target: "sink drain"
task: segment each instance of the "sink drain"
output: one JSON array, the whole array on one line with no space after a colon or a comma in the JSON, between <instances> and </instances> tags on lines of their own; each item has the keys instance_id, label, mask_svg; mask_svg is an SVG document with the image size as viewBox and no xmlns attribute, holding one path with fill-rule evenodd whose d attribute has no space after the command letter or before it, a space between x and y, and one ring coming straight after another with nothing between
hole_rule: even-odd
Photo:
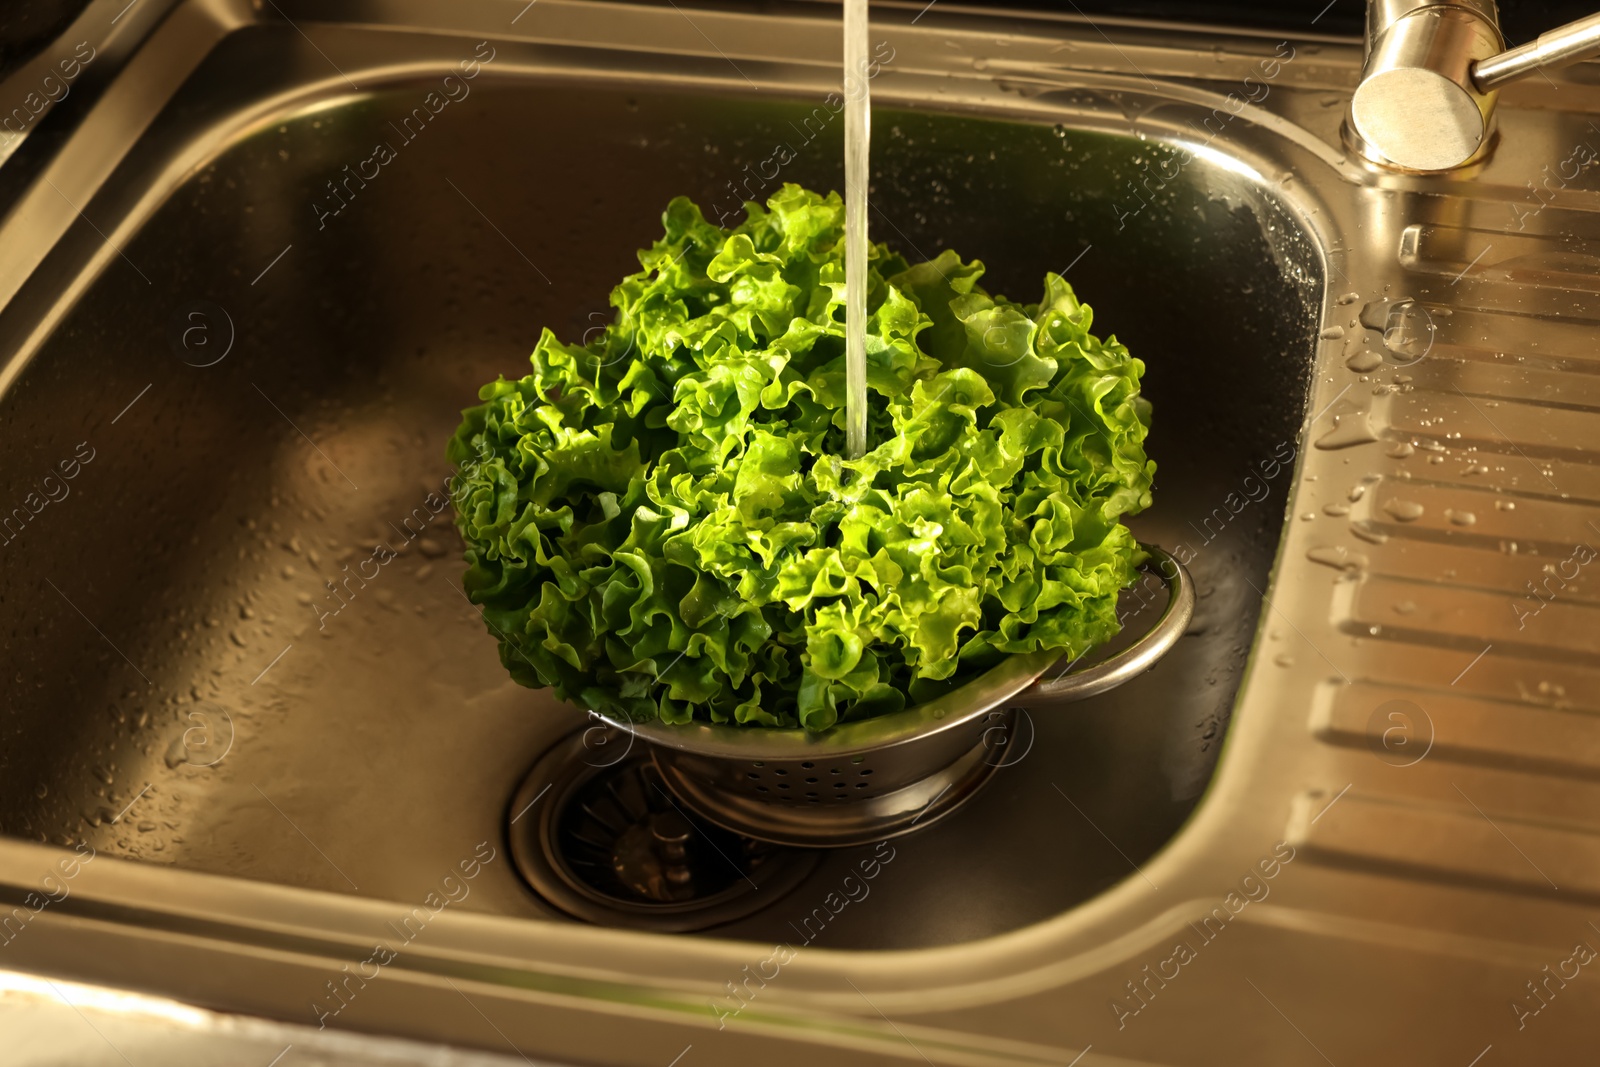
<instances>
[{"instance_id":1,"label":"sink drain","mask_svg":"<svg viewBox=\"0 0 1600 1067\"><path fill-rule=\"evenodd\" d=\"M665 932L684 932L708 928L753 914L789 893L816 866L820 852L768 844L724 830L688 812L665 789L644 745L633 746L633 737L608 725L594 725L570 735L539 759L520 786L508 810L510 847L516 866L538 896L568 914L593 923Z\"/></svg>"}]
</instances>

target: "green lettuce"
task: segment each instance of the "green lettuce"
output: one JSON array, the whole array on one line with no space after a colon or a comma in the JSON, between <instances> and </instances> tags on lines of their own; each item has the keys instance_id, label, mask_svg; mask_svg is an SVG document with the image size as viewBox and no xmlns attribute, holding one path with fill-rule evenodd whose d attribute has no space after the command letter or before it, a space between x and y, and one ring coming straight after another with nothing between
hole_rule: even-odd
<instances>
[{"instance_id":1,"label":"green lettuce","mask_svg":"<svg viewBox=\"0 0 1600 1067\"><path fill-rule=\"evenodd\" d=\"M731 231L707 222L693 202L678 197L664 211L665 236L638 255L642 268L611 292L616 321L587 345L565 344L546 328L533 351L529 376L487 384L449 445L457 523L467 547L465 583L515 680L615 717L826 729L836 723L895 711L952 687L1010 654L1052 649L1075 658L1117 632L1116 599L1144 556L1120 518L1149 506L1154 466L1144 452L1150 406L1138 393L1143 364L1118 343L1091 335L1091 311L1059 275L1047 274L1041 302L1022 306L980 288L984 267L948 251L914 267L884 244L871 247L867 339L870 452L845 460L843 203L788 184Z\"/></svg>"}]
</instances>

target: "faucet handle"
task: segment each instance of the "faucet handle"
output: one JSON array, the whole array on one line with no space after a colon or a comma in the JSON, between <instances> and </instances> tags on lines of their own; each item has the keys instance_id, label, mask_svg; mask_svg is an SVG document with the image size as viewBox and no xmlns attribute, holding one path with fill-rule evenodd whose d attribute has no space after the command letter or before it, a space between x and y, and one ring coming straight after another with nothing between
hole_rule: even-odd
<instances>
[{"instance_id":1,"label":"faucet handle","mask_svg":"<svg viewBox=\"0 0 1600 1067\"><path fill-rule=\"evenodd\" d=\"M1533 42L1505 51L1494 0L1369 0L1367 57L1360 83L1352 97L1348 125L1359 150L1375 163L1416 171L1440 171L1456 168L1480 156L1492 132L1497 88L1513 80L1600 54L1600 13L1545 33Z\"/></svg>"},{"instance_id":2,"label":"faucet handle","mask_svg":"<svg viewBox=\"0 0 1600 1067\"><path fill-rule=\"evenodd\" d=\"M1600 54L1600 14L1595 14L1546 32L1534 41L1477 62L1474 66L1474 78L1480 90L1489 92L1506 83L1537 72L1558 68Z\"/></svg>"},{"instance_id":3,"label":"faucet handle","mask_svg":"<svg viewBox=\"0 0 1600 1067\"><path fill-rule=\"evenodd\" d=\"M1481 89L1473 76L1476 64L1499 54L1504 46L1490 5L1459 3L1398 3L1374 0L1369 10L1368 54L1362 77L1351 101L1349 124L1362 153L1377 163L1417 171L1449 170L1470 161L1483 149L1492 130L1494 91Z\"/></svg>"}]
</instances>

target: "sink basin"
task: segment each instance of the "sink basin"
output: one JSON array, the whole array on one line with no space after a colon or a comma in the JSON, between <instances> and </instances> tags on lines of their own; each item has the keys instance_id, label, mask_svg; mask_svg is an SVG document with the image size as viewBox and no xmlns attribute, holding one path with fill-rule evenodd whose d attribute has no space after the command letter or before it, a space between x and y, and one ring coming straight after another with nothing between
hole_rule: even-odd
<instances>
[{"instance_id":1,"label":"sink basin","mask_svg":"<svg viewBox=\"0 0 1600 1067\"><path fill-rule=\"evenodd\" d=\"M12 199L0 224L0 502L0 620L9 683L0 697L0 894L19 909L9 966L172 997L210 1009L590 1063L803 1062L1073 1063L1304 1063L1351 1060L1467 1063L1499 1030L1406 1028L1400 985L1500 1013L1589 894L1591 743L1580 722L1598 673L1582 584L1524 633L1488 610L1572 538L1581 501L1544 490L1536 471L1585 493L1586 352L1557 314L1590 315L1582 256L1532 275L1548 232L1580 254L1590 225L1565 205L1543 213L1513 254L1471 257L1497 234L1530 160L1579 121L1550 101L1501 102L1506 146L1480 174L1433 180L1378 174L1343 155L1338 120L1361 59L1358 45L911 7L874 14L889 59L875 82L872 231L915 261L949 247L988 263L988 288L1028 300L1055 269L1147 366L1156 503L1132 527L1188 564L1201 597L1192 629L1154 670L1109 695L1029 718L994 745L1002 765L984 791L945 821L902 840L808 857L773 903L695 933L659 934L575 919L528 888L510 846L545 797L529 768L592 724L582 711L510 683L461 581L442 447L483 381L520 374L542 326L572 340L610 320L605 295L657 233L666 200L687 193L715 216L786 181L832 190L842 179L833 13L807 3L744 11L591 2L269 5L183 0L151 12L149 36L49 141L26 142L5 165ZM1481 861L1480 817L1574 860L1559 899L1517 859ZM1157 980L1179 939L1201 945L1209 980ZM1427 732L1421 757L1395 745L1395 724ZM1523 715L1527 727L1503 738L1492 709ZM1551 1021L1542 1039L1559 1049L1578 1023ZM1535 563L1498 548L1497 538L1534 546ZM1480 479L1428 460L1486 464ZM1129 630L1154 618L1129 595ZM1340 1024L1358 1006L1375 1030Z\"/></svg>"},{"instance_id":2,"label":"sink basin","mask_svg":"<svg viewBox=\"0 0 1600 1067\"><path fill-rule=\"evenodd\" d=\"M53 457L93 450L65 496L17 533L3 597L13 624L38 628L15 641L5 719L15 734L0 804L7 832L181 868L395 900L418 898L476 842L501 840L508 799L533 758L584 715L509 682L476 610L461 593L461 546L443 498L443 446L482 382L521 373L542 325L570 338L607 321L605 295L659 228L662 206L683 191L709 206L812 113L809 104L504 75L489 66L465 99L405 143L396 132L432 83L421 77L356 100L326 101L253 129L189 172L80 296L7 393L1 415L11 468L10 496L21 498ZM1178 651L1136 684L1078 707L1034 715L994 787L952 821L901 844L878 890L885 908L840 916L832 947L914 947L981 937L1038 921L1127 878L1178 829L1206 788L1253 629L1285 505L1296 422L1315 343L1313 245L1279 207L1215 163L1195 161L1157 204L1117 225L1115 177L1172 154L1127 136L938 111L886 109L877 116L876 233L916 259L948 245L992 264L995 290L1031 294L1046 271L1067 269L1102 324L1147 361L1159 503L1134 524L1143 540L1190 547L1205 609ZM825 190L840 185L842 120L833 122L780 177ZM547 914L501 863L463 907L529 918ZM326 185L377 138L399 143L395 160L336 199ZM1186 524L1222 502L1258 455L1274 463L1246 514ZM770 941L791 921L780 907L717 932ZM816 870L816 886L834 884L860 860L847 850ZM959 911L943 906L952 896L993 902Z\"/></svg>"}]
</instances>

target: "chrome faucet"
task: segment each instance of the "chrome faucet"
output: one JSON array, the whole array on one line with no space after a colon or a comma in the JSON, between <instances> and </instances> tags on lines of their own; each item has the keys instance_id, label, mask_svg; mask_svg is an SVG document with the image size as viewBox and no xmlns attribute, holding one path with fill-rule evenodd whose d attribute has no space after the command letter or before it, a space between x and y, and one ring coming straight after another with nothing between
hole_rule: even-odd
<instances>
[{"instance_id":1,"label":"chrome faucet","mask_svg":"<svg viewBox=\"0 0 1600 1067\"><path fill-rule=\"evenodd\" d=\"M1450 170L1481 159L1489 149L1494 126L1494 108L1499 86L1536 72L1558 68L1600 53L1600 13L1543 34L1535 41L1507 50L1500 31L1495 0L1369 0L1364 68L1347 116L1347 132L1356 149L1371 162L1394 169L1425 172Z\"/></svg>"}]
</instances>

